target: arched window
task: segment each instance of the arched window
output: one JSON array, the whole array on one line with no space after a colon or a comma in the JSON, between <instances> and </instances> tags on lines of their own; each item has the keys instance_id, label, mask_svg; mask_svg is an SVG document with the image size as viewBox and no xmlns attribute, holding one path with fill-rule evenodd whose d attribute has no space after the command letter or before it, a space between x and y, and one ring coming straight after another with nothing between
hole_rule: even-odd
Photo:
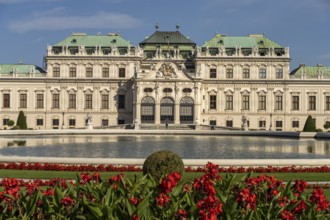
<instances>
[{"instance_id":1,"label":"arched window","mask_svg":"<svg viewBox=\"0 0 330 220\"><path fill-rule=\"evenodd\" d=\"M194 102L192 98L190 97L183 97L180 102L180 124L193 124L194 112Z\"/></svg>"},{"instance_id":2,"label":"arched window","mask_svg":"<svg viewBox=\"0 0 330 220\"><path fill-rule=\"evenodd\" d=\"M169 98L170 97L166 97L162 99L160 103L160 111L161 123L173 123L174 121L174 103L173 99Z\"/></svg>"},{"instance_id":3,"label":"arched window","mask_svg":"<svg viewBox=\"0 0 330 220\"><path fill-rule=\"evenodd\" d=\"M154 123L154 116L155 102L153 98L149 96L145 96L147 97L142 98L141 103L141 123Z\"/></svg>"}]
</instances>

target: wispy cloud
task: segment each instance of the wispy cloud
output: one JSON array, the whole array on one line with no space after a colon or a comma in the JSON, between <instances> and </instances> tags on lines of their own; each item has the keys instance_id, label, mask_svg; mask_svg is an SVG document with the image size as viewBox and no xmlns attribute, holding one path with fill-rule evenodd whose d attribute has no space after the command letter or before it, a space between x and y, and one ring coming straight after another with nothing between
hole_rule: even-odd
<instances>
[{"instance_id":1,"label":"wispy cloud","mask_svg":"<svg viewBox=\"0 0 330 220\"><path fill-rule=\"evenodd\" d=\"M328 54L324 54L319 57L320 59L329 60L330 60L330 53L326 53Z\"/></svg>"},{"instance_id":2,"label":"wispy cloud","mask_svg":"<svg viewBox=\"0 0 330 220\"><path fill-rule=\"evenodd\" d=\"M41 2L46 3L44 2L49 2L62 1L60 0L0 0L0 4L11 4L20 3L35 2Z\"/></svg>"},{"instance_id":3,"label":"wispy cloud","mask_svg":"<svg viewBox=\"0 0 330 220\"><path fill-rule=\"evenodd\" d=\"M46 13L34 14L35 16L29 19L16 20L9 23L8 28L12 31L21 33L30 31L39 30L64 30L71 29L69 30L86 29L91 29L114 28L131 28L139 26L142 22L140 20L125 14L110 12L101 11L93 15L88 16L84 15L83 16L61 15L48 14ZM63 9L59 8L59 11L63 11Z\"/></svg>"}]
</instances>

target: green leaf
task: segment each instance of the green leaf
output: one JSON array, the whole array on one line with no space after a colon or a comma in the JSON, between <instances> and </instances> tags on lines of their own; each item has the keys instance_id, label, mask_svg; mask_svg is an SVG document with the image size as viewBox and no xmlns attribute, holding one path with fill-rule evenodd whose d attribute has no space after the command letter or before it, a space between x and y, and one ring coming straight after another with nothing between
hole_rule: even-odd
<instances>
[{"instance_id":1,"label":"green leaf","mask_svg":"<svg viewBox=\"0 0 330 220\"><path fill-rule=\"evenodd\" d=\"M145 212L145 208L146 210L149 205L149 199L153 193L153 191L150 191L148 195L141 201L137 207L138 211L137 214L139 218L142 217L142 213Z\"/></svg>"},{"instance_id":2,"label":"green leaf","mask_svg":"<svg viewBox=\"0 0 330 220\"><path fill-rule=\"evenodd\" d=\"M62 192L57 185L56 187L55 185L54 194L53 201L55 205L55 206L60 207L61 203L61 201L64 197L63 193Z\"/></svg>"},{"instance_id":3,"label":"green leaf","mask_svg":"<svg viewBox=\"0 0 330 220\"><path fill-rule=\"evenodd\" d=\"M88 209L91 211L95 218L96 219L101 219L103 216L103 214L100 208L95 204L90 203L90 204L87 205Z\"/></svg>"},{"instance_id":4,"label":"green leaf","mask_svg":"<svg viewBox=\"0 0 330 220\"><path fill-rule=\"evenodd\" d=\"M28 201L26 208L26 215L32 217L34 214L37 206L37 202L38 202L40 195L38 190L34 195L33 198Z\"/></svg>"}]
</instances>

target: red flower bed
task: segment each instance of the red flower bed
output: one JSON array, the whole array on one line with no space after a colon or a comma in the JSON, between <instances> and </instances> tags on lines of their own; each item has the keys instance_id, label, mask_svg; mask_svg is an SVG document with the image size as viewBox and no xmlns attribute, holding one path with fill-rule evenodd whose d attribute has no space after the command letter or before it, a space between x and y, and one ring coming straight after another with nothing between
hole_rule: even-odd
<instances>
[{"instance_id":1,"label":"red flower bed","mask_svg":"<svg viewBox=\"0 0 330 220\"><path fill-rule=\"evenodd\" d=\"M0 193L0 219L131 219L137 220L148 219L203 219L207 220L224 219L330 219L330 204L320 187L314 187L310 193L305 191L309 184L302 180L290 181L286 183L271 176L263 175L257 176L245 175L240 181L234 181L235 176L231 174L220 176L220 167L209 162L204 168L205 174L191 182L178 184L182 176L176 172L164 176L160 181L155 181L149 174L131 181L121 174L102 179L98 172L91 175L87 172L83 172L75 181L61 179L24 181L11 178L4 178L0 183L3 189Z\"/></svg>"},{"instance_id":2,"label":"red flower bed","mask_svg":"<svg viewBox=\"0 0 330 220\"><path fill-rule=\"evenodd\" d=\"M24 162L20 163L10 162L12 163L0 163L0 169L25 170L65 171L91 172L138 172L142 171L142 168L138 166L117 166L109 164L107 165L102 164L96 165L89 164L85 165L69 164L43 163L28 163ZM294 166L278 167L270 166L264 167L261 166L257 167L219 167L218 171L222 173L248 173L252 172L257 173L275 173L273 172L282 173L286 173L321 172L330 172L330 166L308 167L298 166ZM200 167L194 168L190 167L186 167L184 172L205 172L207 171L205 167Z\"/></svg>"}]
</instances>

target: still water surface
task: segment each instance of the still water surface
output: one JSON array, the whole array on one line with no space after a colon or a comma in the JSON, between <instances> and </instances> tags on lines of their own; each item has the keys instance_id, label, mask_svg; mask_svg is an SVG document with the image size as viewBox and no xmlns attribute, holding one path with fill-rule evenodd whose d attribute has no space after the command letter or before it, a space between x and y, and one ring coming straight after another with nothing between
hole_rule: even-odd
<instances>
[{"instance_id":1,"label":"still water surface","mask_svg":"<svg viewBox=\"0 0 330 220\"><path fill-rule=\"evenodd\" d=\"M49 136L8 138L0 137L0 156L20 156L43 157L71 157L94 158L145 158L152 153L156 151L166 149L175 152L185 159L290 159L303 158L305 159L330 158L330 140L277 138L261 137L215 136L131 136L109 135L99 135L87 136L71 135L69 136Z\"/></svg>"}]
</instances>

